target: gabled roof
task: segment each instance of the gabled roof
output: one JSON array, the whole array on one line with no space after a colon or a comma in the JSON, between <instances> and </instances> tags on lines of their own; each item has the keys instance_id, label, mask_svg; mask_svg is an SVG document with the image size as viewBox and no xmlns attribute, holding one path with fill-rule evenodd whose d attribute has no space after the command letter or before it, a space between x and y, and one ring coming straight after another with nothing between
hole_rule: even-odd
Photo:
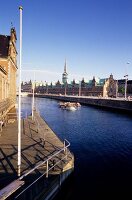
<instances>
[{"instance_id":1,"label":"gabled roof","mask_svg":"<svg viewBox=\"0 0 132 200\"><path fill-rule=\"evenodd\" d=\"M108 78L99 79L101 78L96 78L95 80L97 84L97 86L100 86L104 85L104 84L107 79ZM89 85L87 86L92 86L93 78L92 80L88 80L87 84Z\"/></svg>"},{"instance_id":2,"label":"gabled roof","mask_svg":"<svg viewBox=\"0 0 132 200\"><path fill-rule=\"evenodd\" d=\"M104 79L99 79L98 85L104 85L104 84L107 79L108 78L102 78Z\"/></svg>"},{"instance_id":3,"label":"gabled roof","mask_svg":"<svg viewBox=\"0 0 132 200\"><path fill-rule=\"evenodd\" d=\"M92 80L88 80L87 84L91 86L92 84Z\"/></svg>"},{"instance_id":4,"label":"gabled roof","mask_svg":"<svg viewBox=\"0 0 132 200\"><path fill-rule=\"evenodd\" d=\"M2 35L0 35L0 57L7 57L8 55L9 46L10 36Z\"/></svg>"}]
</instances>

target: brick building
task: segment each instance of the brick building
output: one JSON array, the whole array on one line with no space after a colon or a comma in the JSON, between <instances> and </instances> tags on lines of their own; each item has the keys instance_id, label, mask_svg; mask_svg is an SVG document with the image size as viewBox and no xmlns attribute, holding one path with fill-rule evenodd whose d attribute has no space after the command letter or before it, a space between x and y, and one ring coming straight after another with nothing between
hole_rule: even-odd
<instances>
[{"instance_id":1,"label":"brick building","mask_svg":"<svg viewBox=\"0 0 132 200\"><path fill-rule=\"evenodd\" d=\"M0 102L5 102L6 105L10 105L14 103L16 99L16 78L17 66L17 62L16 57L17 59L16 41L17 40L15 28L11 28L10 35L0 35ZM1 114L1 109L0 112Z\"/></svg>"},{"instance_id":2,"label":"brick building","mask_svg":"<svg viewBox=\"0 0 132 200\"><path fill-rule=\"evenodd\" d=\"M119 80L118 81L118 91L120 95L124 95L125 91L125 84L126 80L125 79L121 79ZM127 80L127 95L132 95L132 80Z\"/></svg>"},{"instance_id":3,"label":"brick building","mask_svg":"<svg viewBox=\"0 0 132 200\"><path fill-rule=\"evenodd\" d=\"M50 85L41 83L40 84L36 83L35 86L35 93L48 94L70 95L89 96L94 96L111 97L115 97L117 92L117 82L118 81L114 80L112 73L109 78L100 79L98 78L93 77L93 79L91 80L86 81L83 79L78 83L74 80L70 83L68 83L68 76L66 64L66 62L65 60L64 71L62 75L62 83L58 80L54 86L52 83L52 81ZM30 93L32 89L32 85L31 80L30 82L22 84L22 91L24 92L28 92Z\"/></svg>"}]
</instances>

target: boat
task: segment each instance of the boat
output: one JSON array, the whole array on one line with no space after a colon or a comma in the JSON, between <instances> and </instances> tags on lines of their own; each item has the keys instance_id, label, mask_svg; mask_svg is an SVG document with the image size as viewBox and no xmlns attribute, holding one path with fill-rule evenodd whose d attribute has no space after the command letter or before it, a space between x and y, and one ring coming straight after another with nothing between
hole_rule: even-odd
<instances>
[{"instance_id":1,"label":"boat","mask_svg":"<svg viewBox=\"0 0 132 200\"><path fill-rule=\"evenodd\" d=\"M68 106L64 109L71 111L75 111L77 109L73 106Z\"/></svg>"},{"instance_id":2,"label":"boat","mask_svg":"<svg viewBox=\"0 0 132 200\"><path fill-rule=\"evenodd\" d=\"M76 102L78 103L74 102L60 102L59 105L61 108L68 110L75 111L77 108L78 107L82 106L79 104L81 103Z\"/></svg>"},{"instance_id":3,"label":"boat","mask_svg":"<svg viewBox=\"0 0 132 200\"><path fill-rule=\"evenodd\" d=\"M75 103L76 107L81 107L81 104L78 102Z\"/></svg>"}]
</instances>

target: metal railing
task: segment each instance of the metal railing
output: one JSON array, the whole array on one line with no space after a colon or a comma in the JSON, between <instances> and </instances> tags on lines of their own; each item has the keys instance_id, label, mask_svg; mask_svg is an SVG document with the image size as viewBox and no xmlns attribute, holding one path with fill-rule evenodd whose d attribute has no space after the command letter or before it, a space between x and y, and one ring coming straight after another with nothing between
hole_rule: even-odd
<instances>
[{"instance_id":1,"label":"metal railing","mask_svg":"<svg viewBox=\"0 0 132 200\"><path fill-rule=\"evenodd\" d=\"M63 148L58 151L48 158L37 165L32 169L30 170L19 178L18 180L22 180L23 179L33 172L37 169L44 165L45 163L46 165L46 169L44 173L42 174L35 180L29 185L24 189L23 190L23 191L18 194L15 198L16 200L19 197L30 188L34 184L45 175L46 175L46 178L48 178L49 172L50 171L57 165L62 161L65 159L67 160L68 155L70 152L69 153L67 149L70 145L70 142L69 141L65 139L64 142ZM53 160L54 158L60 154L60 153L64 153L64 157L59 159L59 161L55 162L50 168L49 163L49 162ZM67 142L67 146L66 144Z\"/></svg>"}]
</instances>

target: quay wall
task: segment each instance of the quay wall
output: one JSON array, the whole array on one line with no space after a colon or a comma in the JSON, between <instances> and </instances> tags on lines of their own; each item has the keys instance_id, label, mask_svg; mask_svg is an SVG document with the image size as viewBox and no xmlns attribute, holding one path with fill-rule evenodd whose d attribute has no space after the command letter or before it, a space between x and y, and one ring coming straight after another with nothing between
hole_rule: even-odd
<instances>
[{"instance_id":1,"label":"quay wall","mask_svg":"<svg viewBox=\"0 0 132 200\"><path fill-rule=\"evenodd\" d=\"M19 191L18 191L10 196L10 200L15 200L13 199L20 200L53 200L60 191L63 186L68 182L71 180L71 175L73 174L74 170L74 168L72 168L68 170L59 174L50 176L49 178L45 178L43 177L29 188L29 189L19 196L16 195L19 195ZM32 180L32 176L30 176L28 181L30 181L31 178Z\"/></svg>"},{"instance_id":2,"label":"quay wall","mask_svg":"<svg viewBox=\"0 0 132 200\"><path fill-rule=\"evenodd\" d=\"M110 109L114 109L126 112L132 113L132 101L130 101L122 99L115 99L109 98L109 99L90 97L85 97L71 96L67 96L51 95L36 95L36 97L38 97L54 99L58 100L63 101L78 102L82 104L94 106L106 108Z\"/></svg>"}]
</instances>

